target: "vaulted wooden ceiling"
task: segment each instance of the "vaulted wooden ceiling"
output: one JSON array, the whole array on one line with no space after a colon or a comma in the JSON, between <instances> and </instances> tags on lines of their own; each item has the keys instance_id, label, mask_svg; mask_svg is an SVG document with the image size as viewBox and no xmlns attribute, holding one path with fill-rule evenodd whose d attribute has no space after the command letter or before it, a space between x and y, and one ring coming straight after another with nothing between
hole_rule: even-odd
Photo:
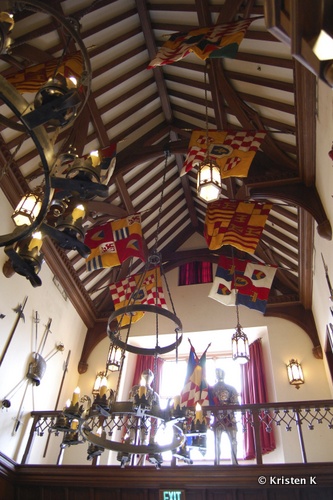
<instances>
[{"instance_id":1,"label":"vaulted wooden ceiling","mask_svg":"<svg viewBox=\"0 0 333 500\"><path fill-rule=\"evenodd\" d=\"M91 89L84 108L72 125L61 131L54 139L56 152L65 151L74 143L78 156L116 142L117 146L116 166L109 182L108 197L89 200L86 227L141 211L143 234L148 253L155 244L157 224L160 219L158 245L165 272L189 260L209 260L217 263L218 254L229 250L211 251L204 247L193 251L179 251L180 247L195 233L203 234L206 206L196 195L196 169L184 176L180 175L192 129L206 127L206 104L210 129L235 129L266 130L267 136L252 164L247 179L233 178L224 180L222 196L234 199L271 200L273 205L255 256L264 262L279 266L270 295L266 314L288 317L306 328L316 349L319 342L311 312L312 294L312 240L315 227L324 238L331 239L331 229L315 188L315 133L316 77L290 54L290 48L272 35L265 26L265 0L190 0L186 1L106 0L53 0L52 8L76 28L88 53L91 66ZM105 323L114 306L107 285L140 270L141 261L125 262L121 267L87 272L84 260L77 251L66 251L48 237L43 244L45 259L89 329L82 358L82 372L90 351L105 334ZM258 18L248 29L235 59L212 59L207 67L203 61L191 55L176 63L147 70L148 63L169 34L252 16ZM0 73L7 77L21 68L57 57L65 43L62 30L54 16L42 12L47 2L23 2L15 15L12 50L4 51L0 58ZM14 207L27 186L38 182L38 157L29 137L20 131L8 128L4 123L1 127L1 187ZM163 204L160 212L161 189L163 192ZM165 184L161 183L166 169ZM75 49L69 44L68 52Z\"/></svg>"}]
</instances>

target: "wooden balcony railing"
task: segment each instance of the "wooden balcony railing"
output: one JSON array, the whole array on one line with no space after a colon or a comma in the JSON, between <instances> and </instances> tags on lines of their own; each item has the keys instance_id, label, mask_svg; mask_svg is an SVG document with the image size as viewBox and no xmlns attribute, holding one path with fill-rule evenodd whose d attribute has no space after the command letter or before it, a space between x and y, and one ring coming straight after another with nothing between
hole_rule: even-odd
<instances>
[{"instance_id":1,"label":"wooden balcony railing","mask_svg":"<svg viewBox=\"0 0 333 500\"><path fill-rule=\"evenodd\" d=\"M263 432L271 432L278 427L288 432L295 428L298 438L299 448L303 463L308 463L304 434L305 427L315 434L320 426L316 442L316 449L323 449L329 445L321 430L323 426L332 431L333 439L333 400L320 400L316 401L290 402L244 405L227 405L202 408L203 416L202 422L195 421L195 408L186 409L186 417L177 424L187 435L196 436L205 434L205 427L213 430L215 441L215 450L219 449L216 442L220 437L218 430L221 423L232 414L237 423L238 432L252 432L255 446L255 461L257 465L263 465L261 436ZM25 451L22 458L21 464L28 464L35 437L47 435L47 441L44 451L43 457L45 457L51 433L63 433L63 438L59 453L57 464L61 466L62 456L65 448L86 440L78 431L74 440L72 430L60 430L55 424L62 415L62 411L40 411L31 413L32 423L30 432ZM107 436L112 436L118 431L124 438L128 417L125 412L115 414L94 415L89 418L89 429L94 432L101 427ZM170 413L162 413L161 425L164 425L163 416L170 418ZM177 459L172 459L170 466L177 466ZM219 458L215 454L214 466L219 464ZM99 465L96 456L92 461L92 465ZM176 425L177 418L171 417ZM72 433L72 440L68 435ZM315 461L324 461L319 458Z\"/></svg>"}]
</instances>

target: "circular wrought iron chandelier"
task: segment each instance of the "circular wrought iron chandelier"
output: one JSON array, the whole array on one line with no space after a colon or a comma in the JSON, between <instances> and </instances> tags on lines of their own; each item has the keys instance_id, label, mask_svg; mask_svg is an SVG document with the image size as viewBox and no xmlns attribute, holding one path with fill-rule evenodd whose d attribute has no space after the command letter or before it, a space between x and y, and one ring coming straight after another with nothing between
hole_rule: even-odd
<instances>
[{"instance_id":1,"label":"circular wrought iron chandelier","mask_svg":"<svg viewBox=\"0 0 333 500\"><path fill-rule=\"evenodd\" d=\"M63 34L66 41L65 47L60 55L51 59L49 67L45 63L45 71L48 79L38 90L35 96L29 102L21 83L10 77L5 78L0 75L0 100L11 110L0 114L0 122L6 127L22 133L31 138L40 157L41 189L38 209L31 218L27 217L28 222L17 226L9 233L0 235L0 246L8 246L33 234L44 220L48 211L53 192L53 188L50 174L56 159L52 141L49 134L57 128L63 128L72 123L78 117L85 105L90 94L91 80L91 66L87 51L82 41L79 31L79 23L74 19L65 17L53 8L38 0L14 1L6 1L6 12L2 12L2 19L0 23L0 51L2 55L10 54L12 58L19 57L20 51L20 43L15 42L16 32L15 28L16 16L20 20L24 14L39 13L47 21L54 24ZM67 48L74 44L76 51L75 56L80 62L76 65L82 69L81 74L76 76L75 84L67 75L62 74L67 56ZM5 168L10 168L10 160ZM8 18L12 22L6 22Z\"/></svg>"},{"instance_id":2,"label":"circular wrought iron chandelier","mask_svg":"<svg viewBox=\"0 0 333 500\"><path fill-rule=\"evenodd\" d=\"M106 385L103 385L92 403L89 397L85 396L79 400L76 395L52 428L57 432L64 431L63 447L88 441L88 459L98 456L106 449L117 452L117 458L122 467L133 462L134 458L138 456L145 457L159 469L163 461L162 452L172 451L173 456L186 462L191 463L186 447L186 433L192 430L191 426L194 422L194 416L188 408L180 408L179 404L170 405L164 410L148 394L155 394L153 388L138 385L138 391L130 401L116 401L118 391L110 391L110 396L106 398ZM178 359L178 347L182 339L182 323L176 314L168 284L167 289L172 312L158 305L158 293L157 274L153 273L155 277L155 304L142 303L138 300L144 276L152 269L161 268L162 259L157 250L168 155L166 152L155 243L141 275L142 280L138 280L136 289L132 292L126 306L112 312L108 320L107 332L112 344L121 349L123 362L125 352L155 357L154 368L158 356L175 350ZM155 315L155 346L148 348L132 345L130 339L131 319L137 312ZM161 316L174 323L175 342L163 347L159 345L158 321ZM121 340L121 330L127 327L126 340ZM122 319L126 315L130 318L129 323L122 327ZM158 436L162 432L164 437L162 445ZM121 363L118 379L119 384L123 363ZM165 280L165 274L161 273Z\"/></svg>"}]
</instances>

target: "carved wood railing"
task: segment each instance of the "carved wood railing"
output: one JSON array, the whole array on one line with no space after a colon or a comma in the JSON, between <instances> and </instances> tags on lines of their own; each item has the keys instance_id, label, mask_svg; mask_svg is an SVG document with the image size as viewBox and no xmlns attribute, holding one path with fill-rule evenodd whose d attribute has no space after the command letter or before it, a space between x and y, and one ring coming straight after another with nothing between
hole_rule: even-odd
<instances>
[{"instance_id":1,"label":"carved wood railing","mask_svg":"<svg viewBox=\"0 0 333 500\"><path fill-rule=\"evenodd\" d=\"M263 465L261 436L263 432L272 432L277 427L284 428L288 433L294 428L297 432L300 451L303 463L308 463L303 429L306 427L315 433L318 426L325 426L333 432L333 400L320 400L314 401L274 403L245 405L232 405L202 407L203 418L201 422L195 420L195 408L186 408L186 417L180 420L177 425L189 436L196 438L204 435L206 427L213 430L216 444L220 422L225 422L231 412L237 423L237 427L245 432L252 432L255 446L255 460L257 465ZM59 429L54 430L57 419L62 415L62 411L40 411L31 413L32 423L30 432L25 451L22 458L21 464L29 464L29 458L35 438L53 432L59 434ZM115 430L125 430L126 418L122 418L123 423L119 424L119 417L108 416L95 416L90 419L89 426L93 429L102 424L103 429L110 437ZM64 437L61 443L57 465L61 465L61 456L65 448L85 441L84 436L79 436L77 441L68 439L68 432L64 432ZM325 437L320 444L321 432L316 441L316 449L323 449L328 446ZM215 456L214 466L219 464L219 457ZM171 465L176 467L177 461L173 458ZM97 466L98 460L92 459L92 464ZM119 425L124 426L124 429L119 429ZM44 450L44 458L46 453L47 446ZM185 463L191 463L188 459ZM215 445L215 450L219 448Z\"/></svg>"}]
</instances>

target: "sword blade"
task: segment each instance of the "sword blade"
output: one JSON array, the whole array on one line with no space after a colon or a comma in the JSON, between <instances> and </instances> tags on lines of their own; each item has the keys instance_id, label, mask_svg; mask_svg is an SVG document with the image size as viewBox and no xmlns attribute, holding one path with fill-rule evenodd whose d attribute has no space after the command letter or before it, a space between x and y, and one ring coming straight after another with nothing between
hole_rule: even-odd
<instances>
[{"instance_id":1,"label":"sword blade","mask_svg":"<svg viewBox=\"0 0 333 500\"><path fill-rule=\"evenodd\" d=\"M16 309L13 310L17 313L17 317L12 328L9 336L5 346L2 353L0 360L0 367L5 357L9 347L14 335L16 329L21 318L24 319L23 311L28 298L26 296L23 302L21 306L20 304Z\"/></svg>"}]
</instances>

